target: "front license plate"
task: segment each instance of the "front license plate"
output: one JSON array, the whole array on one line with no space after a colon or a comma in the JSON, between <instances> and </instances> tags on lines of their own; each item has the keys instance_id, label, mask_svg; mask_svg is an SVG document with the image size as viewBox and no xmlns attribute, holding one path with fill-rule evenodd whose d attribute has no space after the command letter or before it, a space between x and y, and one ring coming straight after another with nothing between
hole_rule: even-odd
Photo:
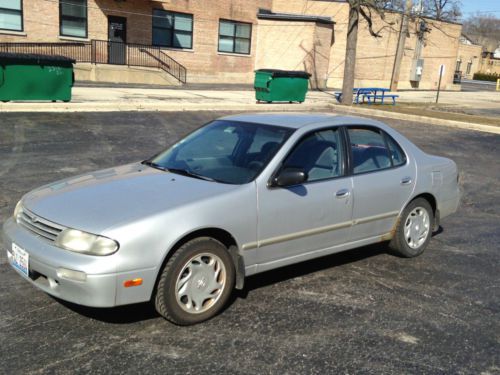
<instances>
[{"instance_id":1,"label":"front license plate","mask_svg":"<svg viewBox=\"0 0 500 375\"><path fill-rule=\"evenodd\" d=\"M14 243L12 243L13 265L16 268L20 271L26 276L29 277L29 254L23 249Z\"/></svg>"}]
</instances>

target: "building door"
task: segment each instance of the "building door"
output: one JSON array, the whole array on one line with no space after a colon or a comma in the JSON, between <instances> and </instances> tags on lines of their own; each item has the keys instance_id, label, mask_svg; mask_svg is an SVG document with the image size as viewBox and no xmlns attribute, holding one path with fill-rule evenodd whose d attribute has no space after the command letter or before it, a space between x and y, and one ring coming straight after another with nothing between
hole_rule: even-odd
<instances>
[{"instance_id":1,"label":"building door","mask_svg":"<svg viewBox=\"0 0 500 375\"><path fill-rule=\"evenodd\" d=\"M126 59L126 18L122 17L112 16L108 16L108 64L126 65Z\"/></svg>"}]
</instances>

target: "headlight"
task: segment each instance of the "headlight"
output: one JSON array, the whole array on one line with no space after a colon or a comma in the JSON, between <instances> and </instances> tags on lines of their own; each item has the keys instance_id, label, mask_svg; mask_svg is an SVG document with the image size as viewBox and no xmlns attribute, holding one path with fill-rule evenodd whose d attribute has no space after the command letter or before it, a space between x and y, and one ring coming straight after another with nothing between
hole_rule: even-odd
<instances>
[{"instance_id":1,"label":"headlight","mask_svg":"<svg viewBox=\"0 0 500 375\"><path fill-rule=\"evenodd\" d=\"M13 215L14 219L17 221L18 216L22 213L22 204L21 199L16 205Z\"/></svg>"},{"instance_id":2,"label":"headlight","mask_svg":"<svg viewBox=\"0 0 500 375\"><path fill-rule=\"evenodd\" d=\"M57 237L55 241L56 245L64 249L80 253L103 256L113 254L118 250L119 246L117 242L111 239L101 236L96 235L73 229L64 229Z\"/></svg>"}]
</instances>

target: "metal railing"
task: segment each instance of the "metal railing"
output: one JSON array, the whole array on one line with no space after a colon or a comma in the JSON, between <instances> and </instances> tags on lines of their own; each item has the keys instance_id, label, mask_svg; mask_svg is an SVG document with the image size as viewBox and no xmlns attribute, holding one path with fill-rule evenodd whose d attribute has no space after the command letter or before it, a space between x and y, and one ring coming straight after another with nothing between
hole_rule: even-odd
<instances>
[{"instance_id":1,"label":"metal railing","mask_svg":"<svg viewBox=\"0 0 500 375\"><path fill-rule=\"evenodd\" d=\"M187 69L181 64L174 59L167 55L161 47L142 44L125 43L100 40L92 40L88 42L60 43L0 43L0 52L6 52L65 56L73 59L77 62L97 64L107 64L157 68L164 71L182 83L186 83L187 79Z\"/></svg>"}]
</instances>

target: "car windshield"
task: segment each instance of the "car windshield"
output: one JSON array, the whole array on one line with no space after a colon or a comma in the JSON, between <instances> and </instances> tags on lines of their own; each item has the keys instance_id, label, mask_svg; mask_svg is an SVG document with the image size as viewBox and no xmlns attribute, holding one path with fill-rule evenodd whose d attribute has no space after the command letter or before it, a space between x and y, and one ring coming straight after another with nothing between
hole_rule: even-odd
<instances>
[{"instance_id":1,"label":"car windshield","mask_svg":"<svg viewBox=\"0 0 500 375\"><path fill-rule=\"evenodd\" d=\"M239 122L223 120L216 120L195 131L162 153L144 163L156 168L196 178L232 184L245 184L256 178L273 157L294 130L283 127L260 124Z\"/></svg>"}]
</instances>

